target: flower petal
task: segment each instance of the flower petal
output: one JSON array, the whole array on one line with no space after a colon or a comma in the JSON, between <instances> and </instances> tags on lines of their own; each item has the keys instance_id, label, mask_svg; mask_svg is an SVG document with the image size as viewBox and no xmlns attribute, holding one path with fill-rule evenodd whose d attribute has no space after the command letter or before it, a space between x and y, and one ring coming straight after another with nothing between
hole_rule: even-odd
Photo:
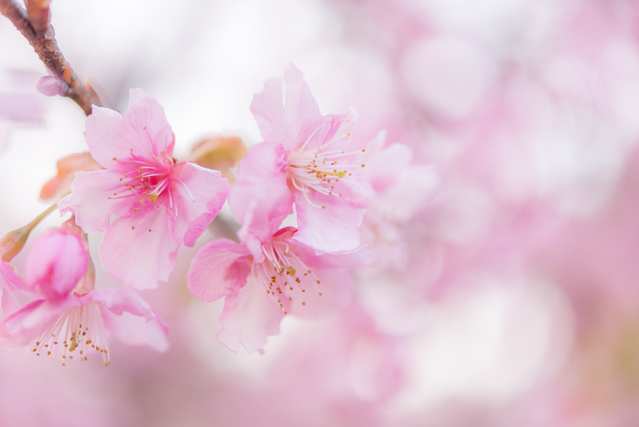
<instances>
[{"instance_id":1,"label":"flower petal","mask_svg":"<svg viewBox=\"0 0 639 427\"><path fill-rule=\"evenodd\" d=\"M347 150L350 144L350 132L355 126L358 120L357 112L352 107L345 113L336 115L330 114L322 117L317 129L314 129L313 133L307 137L308 141L304 139L299 142L304 145L305 149L311 149L320 147L325 144L330 144L329 151L336 150Z\"/></svg>"},{"instance_id":2,"label":"flower petal","mask_svg":"<svg viewBox=\"0 0 639 427\"><path fill-rule=\"evenodd\" d=\"M134 88L129 91L130 96L128 110L125 116L125 120L129 132L135 132L140 141L144 141L148 149L139 154L146 155L151 150L154 155L158 156L165 151L168 156L172 155L173 133L171 127L166 117L164 109L155 98L148 96L141 88Z\"/></svg>"},{"instance_id":3,"label":"flower petal","mask_svg":"<svg viewBox=\"0 0 639 427\"><path fill-rule=\"evenodd\" d=\"M4 322L0 325L0 349L14 349L22 347L38 337L44 331L52 317L62 310L75 306L80 305L77 298L67 298L57 301L37 300L29 304L20 310L7 317Z\"/></svg>"},{"instance_id":4,"label":"flower petal","mask_svg":"<svg viewBox=\"0 0 639 427\"><path fill-rule=\"evenodd\" d=\"M172 179L171 190L178 209L178 219L171 222L175 237L189 247L193 246L206 227L214 219L225 202L229 189L228 181L221 178L221 172L204 168L190 162L179 165Z\"/></svg>"},{"instance_id":5,"label":"flower petal","mask_svg":"<svg viewBox=\"0 0 639 427\"><path fill-rule=\"evenodd\" d=\"M281 144L271 143L262 143L250 147L247 153L242 160L238 168L237 180L231 190L229 197L229 205L236 219L242 224L246 224L250 214L253 233L259 236L260 241L264 241L275 232L284 218L293 213L293 197L286 183L287 176L286 169L288 165L284 148Z\"/></svg>"},{"instance_id":6,"label":"flower petal","mask_svg":"<svg viewBox=\"0 0 639 427\"><path fill-rule=\"evenodd\" d=\"M304 318L311 319L323 318L335 315L340 312L350 304L353 294L353 282L349 272L341 269L313 269L314 276L309 275L301 278L301 282L300 286L304 287L305 292L293 291L288 294L293 294L289 307L287 307L288 313ZM319 280L319 284L313 283L315 277Z\"/></svg>"},{"instance_id":7,"label":"flower petal","mask_svg":"<svg viewBox=\"0 0 639 427\"><path fill-rule=\"evenodd\" d=\"M284 315L283 311L271 299L259 285L255 276L249 274L246 285L240 289L236 295L226 297L224 309L219 319L222 326L217 335L218 340L229 349L236 352L242 344L249 353L257 352L264 354L263 347L268 336L279 334L279 324Z\"/></svg>"},{"instance_id":8,"label":"flower petal","mask_svg":"<svg viewBox=\"0 0 639 427\"><path fill-rule=\"evenodd\" d=\"M360 246L360 234L359 230L365 211L338 200L333 196L326 196L316 193L309 195L308 199L298 191L295 196L298 224L299 229L294 238L299 241L314 248L318 252L337 252L352 251ZM322 210L321 206L326 206Z\"/></svg>"},{"instance_id":9,"label":"flower petal","mask_svg":"<svg viewBox=\"0 0 639 427\"><path fill-rule=\"evenodd\" d=\"M76 222L85 232L98 231L106 231L109 225L110 216L114 214L120 216L129 216L133 210L134 204L130 198L116 198L110 190L120 184L122 173L106 170L90 172L77 172L71 187L72 193L57 203L61 214L71 211L76 215Z\"/></svg>"},{"instance_id":10,"label":"flower petal","mask_svg":"<svg viewBox=\"0 0 639 427\"><path fill-rule=\"evenodd\" d=\"M264 83L264 91L255 95L250 108L259 127L263 138L267 142L275 142L283 144L287 150L292 150L299 144L305 141L321 123L322 119L318 106L307 84L304 80L302 72L291 63L284 70L283 75L275 79L271 79Z\"/></svg>"},{"instance_id":11,"label":"flower petal","mask_svg":"<svg viewBox=\"0 0 639 427\"><path fill-rule=\"evenodd\" d=\"M95 301L103 307L102 314L107 330L123 343L131 345L146 345L158 351L165 352L169 346L166 336L168 328L160 319L152 307L137 294L126 286L119 288L93 291L79 299L85 303L91 300Z\"/></svg>"},{"instance_id":12,"label":"flower petal","mask_svg":"<svg viewBox=\"0 0 639 427\"><path fill-rule=\"evenodd\" d=\"M249 252L245 247L227 239L222 238L211 241L199 249L191 262L187 278L187 285L192 294L204 302L210 302L235 293L246 283L246 278L250 271L248 260Z\"/></svg>"},{"instance_id":13,"label":"flower petal","mask_svg":"<svg viewBox=\"0 0 639 427\"><path fill-rule=\"evenodd\" d=\"M66 297L74 288L86 271L88 263L88 254L80 237L74 234L65 233L57 228L40 236L34 243L26 260L27 284L34 289L38 286L47 299L58 299Z\"/></svg>"},{"instance_id":14,"label":"flower petal","mask_svg":"<svg viewBox=\"0 0 639 427\"><path fill-rule=\"evenodd\" d=\"M167 281L174 267L176 256L180 243L173 235L169 228L169 224L164 211L150 211L146 217L134 215L127 218L120 218L110 225L100 248L100 253L104 268L107 273L128 285L137 289L147 289L157 287L157 280Z\"/></svg>"},{"instance_id":15,"label":"flower petal","mask_svg":"<svg viewBox=\"0 0 639 427\"><path fill-rule=\"evenodd\" d=\"M138 156L147 157L151 151L156 156L170 148L173 138L172 130L167 120L163 109L155 99L148 96L140 89L130 89L129 109L124 119L118 112L106 108L94 106L92 114L87 118L86 139L92 157L103 167L107 169L119 169L120 163L127 162L132 159L132 153ZM166 155L172 155L168 151Z\"/></svg>"},{"instance_id":16,"label":"flower petal","mask_svg":"<svg viewBox=\"0 0 639 427\"><path fill-rule=\"evenodd\" d=\"M361 249L339 253L328 253L317 255L315 249L309 246L292 239L285 240L294 248L296 254L302 262L310 268L315 269L356 268L369 265L374 261L375 253L369 250Z\"/></svg>"}]
</instances>

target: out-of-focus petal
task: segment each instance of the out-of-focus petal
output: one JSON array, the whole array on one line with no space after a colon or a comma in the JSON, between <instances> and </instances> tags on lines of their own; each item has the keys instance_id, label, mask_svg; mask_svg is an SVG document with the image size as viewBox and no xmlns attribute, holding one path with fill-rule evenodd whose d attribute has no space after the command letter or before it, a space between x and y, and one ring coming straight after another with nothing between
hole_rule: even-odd
<instances>
[{"instance_id":1,"label":"out-of-focus petal","mask_svg":"<svg viewBox=\"0 0 639 427\"><path fill-rule=\"evenodd\" d=\"M70 185L74 178L76 172L83 171L95 171L101 169L100 165L95 162L89 153L84 153L72 154L57 161L57 175L46 183L42 188L40 194L40 198L45 199L53 198L54 196L61 197L70 191Z\"/></svg>"}]
</instances>

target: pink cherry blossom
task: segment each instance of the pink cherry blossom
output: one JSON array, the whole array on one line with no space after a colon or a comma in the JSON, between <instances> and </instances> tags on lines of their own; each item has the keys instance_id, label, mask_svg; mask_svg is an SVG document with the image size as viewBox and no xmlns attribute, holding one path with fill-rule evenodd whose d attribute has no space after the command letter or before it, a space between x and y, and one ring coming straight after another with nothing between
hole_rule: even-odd
<instances>
[{"instance_id":1,"label":"pink cherry blossom","mask_svg":"<svg viewBox=\"0 0 639 427\"><path fill-rule=\"evenodd\" d=\"M438 177L433 167L413 163L413 150L401 143L386 144L386 135L383 131L366 145L365 153L359 155L360 161L365 161L367 166L361 173L371 184L375 193L369 204L362 226L362 240L376 253L375 266L379 268L393 267L399 270L405 268L408 256L405 239L400 226L411 220L430 198L434 197L438 182Z\"/></svg>"},{"instance_id":2,"label":"pink cherry blossom","mask_svg":"<svg viewBox=\"0 0 639 427\"><path fill-rule=\"evenodd\" d=\"M94 350L101 354L105 366L111 362L107 337L110 331L121 340L129 343L146 344L159 351L164 351L168 346L166 339L166 328L152 308L136 294L128 288L93 290L83 278L87 273L89 256L82 238L78 235L55 229L41 236L33 245L26 262L27 276L21 287L31 292L39 298L10 315L0 325L0 348L11 349L23 347L36 340L33 352L38 355L62 352L63 360L77 358L86 361L90 351ZM124 312L143 318L148 322L142 326L132 321L127 328L117 327ZM139 327L146 329L147 340L138 339L145 334Z\"/></svg>"},{"instance_id":3,"label":"pink cherry blossom","mask_svg":"<svg viewBox=\"0 0 639 427\"><path fill-rule=\"evenodd\" d=\"M87 172L78 172L71 186L72 193L58 203L62 213L72 211L77 217L77 222L85 232L102 231L106 233L99 252L106 272L129 285L141 289L154 288L159 280L166 281L173 270L177 251L181 243L192 247L196 240L221 209L228 192L228 182L220 177L220 172L203 168L191 162L177 162L172 156L174 137L163 110L156 100L148 96L140 89L131 89L130 94L129 109L124 119L117 111L93 106L93 113L87 120L86 138L92 158L106 170ZM115 215L119 218L110 224L111 215Z\"/></svg>"},{"instance_id":4,"label":"pink cherry blossom","mask_svg":"<svg viewBox=\"0 0 639 427\"><path fill-rule=\"evenodd\" d=\"M233 351L237 351L242 344L250 354L256 351L262 354L267 335L278 335L280 321L285 315L290 314L305 318L320 318L335 314L348 305L352 295L352 280L347 268L370 264L373 256L371 252L361 250L349 253L317 255L313 248L292 238L298 230L291 227L279 229L282 218L282 200L286 200L285 193L279 200L270 198L266 195L254 200L246 214L247 221L239 233L242 239L242 245L227 239L215 239L199 249L191 263L187 280L187 285L192 293L203 301L210 302L225 297L225 306L219 321L223 325L217 336L220 342Z\"/></svg>"},{"instance_id":5,"label":"pink cherry blossom","mask_svg":"<svg viewBox=\"0 0 639 427\"><path fill-rule=\"evenodd\" d=\"M293 64L289 64L281 77L267 81L263 92L255 95L251 108L265 142L251 147L238 168L238 180L231 193L230 201L234 214L243 224L246 220L245 213L253 196L258 193L271 192L278 194L284 191L291 191L296 209L299 229L294 236L297 240L314 248L319 252L334 252L354 250L360 245L359 229L368 200L373 195L370 185L356 173L365 164L354 164L355 152L349 152L350 131L356 120L356 113L352 109L344 114L322 116L302 73Z\"/></svg>"}]
</instances>

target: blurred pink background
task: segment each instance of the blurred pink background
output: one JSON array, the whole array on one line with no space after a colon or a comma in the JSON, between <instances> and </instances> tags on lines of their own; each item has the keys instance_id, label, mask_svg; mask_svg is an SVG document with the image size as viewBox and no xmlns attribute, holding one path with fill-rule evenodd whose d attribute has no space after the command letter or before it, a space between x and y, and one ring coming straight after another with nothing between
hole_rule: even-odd
<instances>
[{"instance_id":1,"label":"blurred pink background","mask_svg":"<svg viewBox=\"0 0 639 427\"><path fill-rule=\"evenodd\" d=\"M375 265L355 272L357 284L353 305L335 319L314 322L285 317L280 336L269 338L264 356L230 352L214 338L223 302L205 304L189 294L184 281L189 261L200 245L223 232L214 222L193 248L180 248L177 266L168 285L142 293L168 325L171 349L165 354L112 342L112 364L104 369L98 360L61 367L58 359L38 359L28 351L0 352L0 426L481 426L639 426L639 3L629 0L273 0L98 1L54 0L51 6L58 44L78 74L92 83L110 108L125 110L129 88L140 87L162 104L176 136L175 154L185 156L194 144L210 136L238 136L248 145L260 142L259 130L248 108L255 93L292 60L304 73L324 115L354 107L360 116L353 140L361 148L385 129L386 144L398 142L412 148L412 162L373 204L362 231L378 255ZM61 157L86 150L83 111L67 99L41 97L34 84L46 71L30 47L6 18L0 17L0 234L24 225L48 205L38 199L41 186L56 173L55 162ZM98 287L119 286L98 267ZM432 177L432 185L414 186L416 173ZM101 235L93 232L89 237L96 255ZM61 221L53 214L38 232ZM14 260L20 270L25 258L24 252ZM385 176L382 160L374 173ZM226 206L221 217L233 220Z\"/></svg>"}]
</instances>

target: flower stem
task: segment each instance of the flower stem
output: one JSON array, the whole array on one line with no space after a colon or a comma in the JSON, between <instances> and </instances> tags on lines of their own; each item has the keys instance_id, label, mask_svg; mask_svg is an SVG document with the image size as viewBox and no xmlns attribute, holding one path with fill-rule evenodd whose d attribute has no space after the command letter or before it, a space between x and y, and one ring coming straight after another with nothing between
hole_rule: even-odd
<instances>
[{"instance_id":1,"label":"flower stem","mask_svg":"<svg viewBox=\"0 0 639 427\"><path fill-rule=\"evenodd\" d=\"M61 95L71 99L82 108L87 116L91 114L91 105L103 106L98 95L88 83L83 84L76 75L58 47L53 27L49 24L50 12L48 2L42 0L28 1L29 12L15 0L0 0L0 12L7 17L29 42L50 73L67 84L69 88Z\"/></svg>"}]
</instances>

